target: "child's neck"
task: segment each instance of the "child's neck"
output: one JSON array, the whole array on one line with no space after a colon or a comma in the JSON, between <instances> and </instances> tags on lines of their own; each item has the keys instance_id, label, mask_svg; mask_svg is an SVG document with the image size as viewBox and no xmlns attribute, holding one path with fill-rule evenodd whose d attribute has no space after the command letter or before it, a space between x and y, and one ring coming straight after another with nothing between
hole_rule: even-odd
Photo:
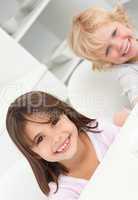
<instances>
[{"instance_id":1,"label":"child's neck","mask_svg":"<svg viewBox=\"0 0 138 200\"><path fill-rule=\"evenodd\" d=\"M96 155L95 150L87 134L83 133L80 133L79 138L78 146L78 150L74 157L70 160L66 160L65 162L62 162L63 165L69 169L69 173L66 175L80 178L89 179L91 176L93 171L95 171L95 169L99 163L99 162Z\"/></svg>"}]
</instances>

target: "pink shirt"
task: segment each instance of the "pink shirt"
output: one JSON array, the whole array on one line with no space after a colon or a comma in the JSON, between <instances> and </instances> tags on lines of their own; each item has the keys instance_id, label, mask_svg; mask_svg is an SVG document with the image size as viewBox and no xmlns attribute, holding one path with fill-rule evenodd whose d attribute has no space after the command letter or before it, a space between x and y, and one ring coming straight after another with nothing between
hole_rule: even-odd
<instances>
[{"instance_id":1,"label":"pink shirt","mask_svg":"<svg viewBox=\"0 0 138 200\"><path fill-rule=\"evenodd\" d=\"M54 194L53 192L55 191L56 187L55 183L54 182L50 182L49 184L50 188L50 193L48 199L51 200L74 200L79 199L80 194L88 182L88 180L69 176L61 175L59 178L59 187L58 191ZM116 135L119 131L119 127L117 127L114 125L106 121L107 122L99 121L98 119L99 125L99 129L104 131L100 132L102 133L95 133L87 132L88 135L91 140L92 144L94 145L97 156L100 162L101 162L110 145L113 141Z\"/></svg>"}]
</instances>

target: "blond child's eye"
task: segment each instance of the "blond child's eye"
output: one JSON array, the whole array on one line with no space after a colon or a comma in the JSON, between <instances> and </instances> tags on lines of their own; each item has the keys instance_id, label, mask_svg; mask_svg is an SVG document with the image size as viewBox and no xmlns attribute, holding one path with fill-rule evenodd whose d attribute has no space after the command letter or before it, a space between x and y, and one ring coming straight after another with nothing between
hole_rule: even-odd
<instances>
[{"instance_id":1,"label":"blond child's eye","mask_svg":"<svg viewBox=\"0 0 138 200\"><path fill-rule=\"evenodd\" d=\"M112 46L109 46L108 48L107 46L106 53L105 53L107 57L109 53L110 53L111 47Z\"/></svg>"},{"instance_id":2,"label":"blond child's eye","mask_svg":"<svg viewBox=\"0 0 138 200\"><path fill-rule=\"evenodd\" d=\"M116 36L117 32L117 27L112 33L112 37Z\"/></svg>"}]
</instances>

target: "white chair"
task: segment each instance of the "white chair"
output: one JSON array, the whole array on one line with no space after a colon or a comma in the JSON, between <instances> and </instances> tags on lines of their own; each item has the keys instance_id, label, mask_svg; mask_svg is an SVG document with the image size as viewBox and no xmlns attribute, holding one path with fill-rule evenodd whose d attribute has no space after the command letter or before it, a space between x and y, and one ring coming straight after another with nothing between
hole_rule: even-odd
<instances>
[{"instance_id":1,"label":"white chair","mask_svg":"<svg viewBox=\"0 0 138 200\"><path fill-rule=\"evenodd\" d=\"M134 109L131 113L124 126L116 137L113 143L110 147L103 160L98 167L83 191L82 192L79 199L82 200L92 200L90 199L99 200L110 200L110 199L114 200L118 199L119 200L123 199L127 200L134 199L138 199L138 188L137 190L138 181L138 124L138 105L136 105ZM121 89L119 84L116 78L116 69L106 72L93 72L91 68L91 63L87 61L83 61L74 72L70 79L68 87L69 97L70 103L79 111L91 117L105 117L112 121L113 113L121 109L126 105L129 105L127 98L121 95Z\"/></svg>"},{"instance_id":2,"label":"white chair","mask_svg":"<svg viewBox=\"0 0 138 200\"><path fill-rule=\"evenodd\" d=\"M79 200L102 200L100 199L107 200L123 200L121 199L129 200L133 199L134 200L138 200L138 133L138 103L131 113L126 122L124 126L116 137L113 143L108 150L103 160L98 167L88 183L85 188L82 192L80 196Z\"/></svg>"},{"instance_id":3,"label":"white chair","mask_svg":"<svg viewBox=\"0 0 138 200\"><path fill-rule=\"evenodd\" d=\"M103 72L96 71L92 71L92 64L88 61L83 61L77 68L74 72L69 81L68 88L68 93L70 102L72 106L80 112L87 115L87 116L94 117L102 117L110 119L112 118L114 113L121 110L124 106L129 106L129 103L126 97L121 94L121 89L119 84L117 80L116 79L116 71L115 69L108 71L101 71Z\"/></svg>"}]
</instances>

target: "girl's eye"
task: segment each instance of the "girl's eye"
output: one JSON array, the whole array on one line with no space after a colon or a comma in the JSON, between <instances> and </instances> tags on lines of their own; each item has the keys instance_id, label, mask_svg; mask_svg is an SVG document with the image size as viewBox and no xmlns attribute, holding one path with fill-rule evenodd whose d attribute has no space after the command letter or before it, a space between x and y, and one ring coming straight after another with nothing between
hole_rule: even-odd
<instances>
[{"instance_id":1,"label":"girl's eye","mask_svg":"<svg viewBox=\"0 0 138 200\"><path fill-rule=\"evenodd\" d=\"M116 36L117 32L117 28L113 31L112 36L112 37Z\"/></svg>"},{"instance_id":2,"label":"girl's eye","mask_svg":"<svg viewBox=\"0 0 138 200\"><path fill-rule=\"evenodd\" d=\"M37 141L37 145L38 144L43 141L43 136L40 136Z\"/></svg>"}]
</instances>

